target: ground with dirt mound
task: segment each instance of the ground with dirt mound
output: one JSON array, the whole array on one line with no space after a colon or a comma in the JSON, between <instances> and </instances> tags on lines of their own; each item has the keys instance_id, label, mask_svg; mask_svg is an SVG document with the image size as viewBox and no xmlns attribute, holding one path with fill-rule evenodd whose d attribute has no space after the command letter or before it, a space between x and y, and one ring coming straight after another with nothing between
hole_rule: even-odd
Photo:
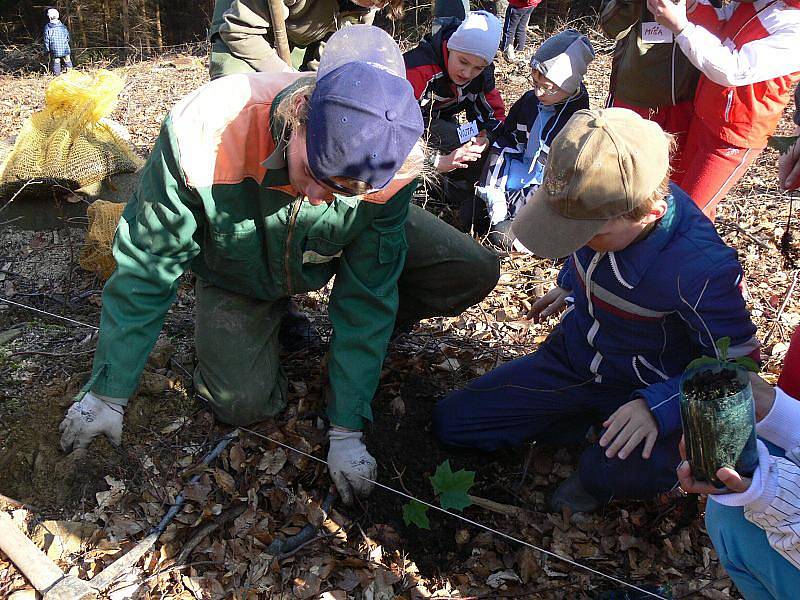
<instances>
[{"instance_id":1,"label":"ground with dirt mound","mask_svg":"<svg viewBox=\"0 0 800 600\"><path fill-rule=\"evenodd\" d=\"M193 295L191 276L185 277L137 396L128 408L122 448L97 440L90 449L64 456L58 448L58 424L66 407L88 377L99 319L102 283L76 265L86 220L74 217L41 231L19 230L0 213L0 297L74 320L70 323L17 306L0 303L0 489L0 509L7 510L67 569L87 579L112 562L156 524L182 488L189 501L152 551L131 571L129 580L144 581L141 597L195 598L250 597L400 598L597 597L615 583L479 527L430 510L430 531L403 523L403 497L382 489L353 509L337 505L326 517L319 508L330 484L322 464L260 437L264 436L324 459L321 351L284 355L291 383L289 408L280 418L241 433L211 467L198 467L202 458L229 429L215 422L192 393ZM381 483L427 501L435 499L429 478L441 462L476 472L475 503L463 512L467 518L607 574L678 597L738 598L705 533L697 500L672 494L647 503L612 503L599 516L547 513L545 497L575 469L579 448L556 450L536 445L494 456L444 449L434 442L429 429L432 406L443 394L500 363L535 349L557 321L537 325L525 320L526 304L551 286L558 268L552 262L516 255L504 259L500 284L484 302L457 318L430 319L392 343L375 403L375 422L368 432L369 444L379 462ZM724 239L738 250L747 275L751 312L760 332L768 377L777 374L791 333L800 321L796 267L785 265L780 250L790 199L776 188L776 154L765 152L720 208L718 223ZM179 98L207 79L201 59L174 57L120 68L128 80L114 117L128 128L137 151L144 156L155 138L164 114ZM0 76L0 130L13 133L42 102L47 76ZM586 81L595 107L603 104L610 65L610 43L595 38L601 51ZM527 87L527 67L498 61L497 83L510 105ZM321 526L314 540L285 556L270 555L269 545L276 538L293 535L309 522ZM328 334L324 290L301 300L326 339ZM0 556L0 597L27 587L20 574ZM35 210L57 211L51 199Z\"/></svg>"}]
</instances>

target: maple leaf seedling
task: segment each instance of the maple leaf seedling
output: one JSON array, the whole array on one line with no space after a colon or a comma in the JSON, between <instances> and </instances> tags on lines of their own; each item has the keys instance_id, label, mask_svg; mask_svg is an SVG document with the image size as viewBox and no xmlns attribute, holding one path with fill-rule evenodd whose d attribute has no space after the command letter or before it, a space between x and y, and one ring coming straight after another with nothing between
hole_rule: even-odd
<instances>
[{"instance_id":1,"label":"maple leaf seedling","mask_svg":"<svg viewBox=\"0 0 800 600\"><path fill-rule=\"evenodd\" d=\"M463 470L453 472L448 459L438 466L434 475L429 478L435 493L439 499L440 506L446 510L450 509L460 511L472 504L468 491L474 484L475 472ZM413 524L422 529L430 529L430 523L427 513L429 507L416 500L413 500L403 505L403 520L407 526Z\"/></svg>"},{"instance_id":2,"label":"maple leaf seedling","mask_svg":"<svg viewBox=\"0 0 800 600\"><path fill-rule=\"evenodd\" d=\"M439 497L440 503L443 509L452 509L460 511L472 504L472 503L467 491L474 485L475 471L460 470L453 473L448 459L442 463L440 464L431 480L434 490Z\"/></svg>"},{"instance_id":3,"label":"maple leaf seedling","mask_svg":"<svg viewBox=\"0 0 800 600\"><path fill-rule=\"evenodd\" d=\"M403 519L406 526L413 524L422 529L430 529L430 522L427 513L429 507L416 500L413 500L403 505Z\"/></svg>"}]
</instances>

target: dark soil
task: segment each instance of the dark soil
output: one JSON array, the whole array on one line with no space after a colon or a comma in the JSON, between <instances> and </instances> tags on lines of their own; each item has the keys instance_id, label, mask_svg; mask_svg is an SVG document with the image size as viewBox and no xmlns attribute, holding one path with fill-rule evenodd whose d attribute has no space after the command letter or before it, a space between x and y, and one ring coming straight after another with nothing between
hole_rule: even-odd
<instances>
[{"instance_id":1,"label":"dark soil","mask_svg":"<svg viewBox=\"0 0 800 600\"><path fill-rule=\"evenodd\" d=\"M744 385L737 379L736 372L730 369L723 369L719 372L703 371L695 375L684 384L684 392L689 399L697 401L711 401L725 398L740 392L744 389Z\"/></svg>"},{"instance_id":2,"label":"dark soil","mask_svg":"<svg viewBox=\"0 0 800 600\"><path fill-rule=\"evenodd\" d=\"M379 477L382 483L437 505L430 479L441 462L449 460L453 471L464 469L476 471L476 483L469 493L506 503L517 504L514 493L504 485L511 473L520 474L525 456L524 451L489 454L445 447L437 442L431 430L431 416L434 405L445 393L428 378L390 376L388 382L382 382L382 392L373 404L374 422L369 432L369 446L379 464ZM436 576L444 573L470 556L472 545L466 542L462 530L470 526L431 509L427 511L432 529L424 530L412 525L406 526L403 520L404 498L377 489L368 506L367 524L389 524L402 537L401 548L414 558L422 576ZM462 513L467 517L487 523L490 516L480 509L469 507ZM402 417L397 413L401 402L406 412Z\"/></svg>"}]
</instances>

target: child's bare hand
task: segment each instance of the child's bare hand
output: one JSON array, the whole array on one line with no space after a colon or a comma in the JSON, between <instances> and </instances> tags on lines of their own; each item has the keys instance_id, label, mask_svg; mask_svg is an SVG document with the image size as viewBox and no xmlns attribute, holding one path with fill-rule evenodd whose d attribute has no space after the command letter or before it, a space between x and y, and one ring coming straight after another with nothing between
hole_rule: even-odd
<instances>
[{"instance_id":1,"label":"child's bare hand","mask_svg":"<svg viewBox=\"0 0 800 600\"><path fill-rule=\"evenodd\" d=\"M566 305L566 299L572 292L556 285L543 296L535 301L528 313L527 317L537 322L550 316L561 312Z\"/></svg>"},{"instance_id":2,"label":"child's bare hand","mask_svg":"<svg viewBox=\"0 0 800 600\"><path fill-rule=\"evenodd\" d=\"M603 424L606 429L599 441L600 445L606 449L605 455L610 458L617 456L621 459L626 459L643 440L644 446L642 453L642 458L649 459L658 435L657 424L646 401L641 398L636 398L617 409Z\"/></svg>"},{"instance_id":3,"label":"child's bare hand","mask_svg":"<svg viewBox=\"0 0 800 600\"><path fill-rule=\"evenodd\" d=\"M797 141L784 153L779 158L779 184L785 189L796 189L800 188L800 141ZM796 133L800 132L800 127Z\"/></svg>"},{"instance_id":4,"label":"child's bare hand","mask_svg":"<svg viewBox=\"0 0 800 600\"><path fill-rule=\"evenodd\" d=\"M488 146L488 135L485 130L481 130L478 135L473 139L473 143L480 146L484 146L484 148Z\"/></svg>"},{"instance_id":5,"label":"child's bare hand","mask_svg":"<svg viewBox=\"0 0 800 600\"><path fill-rule=\"evenodd\" d=\"M658 23L670 30L673 34L677 35L686 27L688 20L686 15L687 11L686 0L678 0L676 3L671 0L647 0L647 7L653 15Z\"/></svg>"},{"instance_id":6,"label":"child's bare hand","mask_svg":"<svg viewBox=\"0 0 800 600\"><path fill-rule=\"evenodd\" d=\"M677 468L677 475L681 489L686 493L707 494L718 494L732 492L745 492L749 487L752 481L750 478L742 477L733 469L725 467L719 469L716 474L717 478L725 484L726 489L721 489L707 482L697 481L693 476L690 465L686 458L685 441L682 436L679 446L680 454L683 460Z\"/></svg>"},{"instance_id":7,"label":"child's bare hand","mask_svg":"<svg viewBox=\"0 0 800 600\"><path fill-rule=\"evenodd\" d=\"M478 160L485 147L474 144L471 140L464 144L450 153L440 158L436 169L441 172L449 172L458 169L468 168L471 162Z\"/></svg>"}]
</instances>

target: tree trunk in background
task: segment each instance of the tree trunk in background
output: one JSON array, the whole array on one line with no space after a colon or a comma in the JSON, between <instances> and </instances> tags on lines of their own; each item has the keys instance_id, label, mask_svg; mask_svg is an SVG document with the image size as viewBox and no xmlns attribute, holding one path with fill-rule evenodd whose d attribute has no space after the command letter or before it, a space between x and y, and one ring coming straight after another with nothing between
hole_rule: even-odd
<instances>
[{"instance_id":1,"label":"tree trunk in background","mask_svg":"<svg viewBox=\"0 0 800 600\"><path fill-rule=\"evenodd\" d=\"M82 1L80 0L75 3L75 9L77 17L80 37L82 44L84 48L88 47L87 32L87 26L84 17L82 7Z\"/></svg>"},{"instance_id":2,"label":"tree trunk in background","mask_svg":"<svg viewBox=\"0 0 800 600\"><path fill-rule=\"evenodd\" d=\"M130 43L130 27L129 0L121 0L121 6L122 10L121 15L122 21L123 43L124 48L123 55L127 57Z\"/></svg>"},{"instance_id":3,"label":"tree trunk in background","mask_svg":"<svg viewBox=\"0 0 800 600\"><path fill-rule=\"evenodd\" d=\"M108 0L103 0L102 4L103 8L103 23L105 36L106 46L112 46L111 41L109 27L110 17L110 13L109 4Z\"/></svg>"},{"instance_id":4,"label":"tree trunk in background","mask_svg":"<svg viewBox=\"0 0 800 600\"><path fill-rule=\"evenodd\" d=\"M159 51L163 50L163 40L161 18L161 13L160 0L153 0L155 15L156 43Z\"/></svg>"},{"instance_id":5,"label":"tree trunk in background","mask_svg":"<svg viewBox=\"0 0 800 600\"><path fill-rule=\"evenodd\" d=\"M139 0L140 4L141 23L140 24L141 35L140 39L144 42L144 47L147 51L148 57L151 53L152 47L152 19L149 17L147 9L147 0Z\"/></svg>"}]
</instances>

